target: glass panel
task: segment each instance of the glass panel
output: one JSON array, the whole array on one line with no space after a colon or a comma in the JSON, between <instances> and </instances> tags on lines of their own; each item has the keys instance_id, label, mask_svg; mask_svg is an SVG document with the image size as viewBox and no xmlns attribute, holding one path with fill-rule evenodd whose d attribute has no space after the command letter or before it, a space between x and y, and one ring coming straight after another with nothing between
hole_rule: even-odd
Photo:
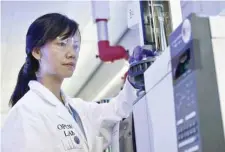
<instances>
[{"instance_id":1,"label":"glass panel","mask_svg":"<svg viewBox=\"0 0 225 152\"><path fill-rule=\"evenodd\" d=\"M165 49L168 45L168 39L169 35L172 31L171 14L170 16L169 2L167 1L160 1L152 0L150 1L141 1L141 5L142 17L143 25L144 41L145 45L151 45L152 48L161 51L165 50Z\"/></svg>"}]
</instances>

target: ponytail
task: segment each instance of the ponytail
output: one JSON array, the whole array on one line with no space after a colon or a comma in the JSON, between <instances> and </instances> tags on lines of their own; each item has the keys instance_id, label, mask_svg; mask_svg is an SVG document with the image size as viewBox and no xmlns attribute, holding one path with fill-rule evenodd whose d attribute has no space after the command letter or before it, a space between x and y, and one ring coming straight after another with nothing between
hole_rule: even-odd
<instances>
[{"instance_id":1,"label":"ponytail","mask_svg":"<svg viewBox=\"0 0 225 152\"><path fill-rule=\"evenodd\" d=\"M29 88L28 83L32 80L37 80L36 73L37 69L38 71L39 64L37 60L30 54L31 55L27 56L26 61L22 67L21 68L18 75L17 82L9 103L12 107L29 91Z\"/></svg>"}]
</instances>

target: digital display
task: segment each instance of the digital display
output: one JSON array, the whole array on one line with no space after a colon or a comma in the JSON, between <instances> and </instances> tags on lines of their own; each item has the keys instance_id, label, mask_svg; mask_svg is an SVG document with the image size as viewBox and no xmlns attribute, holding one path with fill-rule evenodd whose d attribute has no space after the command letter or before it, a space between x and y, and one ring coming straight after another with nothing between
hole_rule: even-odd
<instances>
[{"instance_id":1,"label":"digital display","mask_svg":"<svg viewBox=\"0 0 225 152\"><path fill-rule=\"evenodd\" d=\"M179 78L181 76L189 69L190 57L190 49L188 49L178 57L178 59L177 66L176 66L174 78L175 80Z\"/></svg>"}]
</instances>

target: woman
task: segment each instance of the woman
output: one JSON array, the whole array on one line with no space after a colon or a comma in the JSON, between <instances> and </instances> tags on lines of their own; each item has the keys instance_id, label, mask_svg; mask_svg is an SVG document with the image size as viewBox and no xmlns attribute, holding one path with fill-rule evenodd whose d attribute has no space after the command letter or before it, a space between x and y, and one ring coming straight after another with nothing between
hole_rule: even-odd
<instances>
[{"instance_id":1,"label":"woman","mask_svg":"<svg viewBox=\"0 0 225 152\"><path fill-rule=\"evenodd\" d=\"M112 127L123 118L128 117L132 109L132 102L136 95L131 93L135 89L126 81L124 88L120 93L107 104L99 104L92 102L85 102L81 99L77 98L71 98L65 95L60 89L64 78L71 77L75 69L79 53L81 39L77 23L63 15L56 13L52 13L41 16L32 23L28 30L26 37L26 60L19 73L16 86L10 101L12 108L8 116L2 129L2 148L3 152L88 152L96 152L96 146L103 137L104 149L111 142Z\"/></svg>"}]
</instances>

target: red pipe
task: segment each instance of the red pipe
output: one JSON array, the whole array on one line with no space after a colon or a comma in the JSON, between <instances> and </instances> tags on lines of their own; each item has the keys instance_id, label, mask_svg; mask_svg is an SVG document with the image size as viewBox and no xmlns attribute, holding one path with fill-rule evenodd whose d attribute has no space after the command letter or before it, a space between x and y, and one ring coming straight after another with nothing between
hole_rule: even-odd
<instances>
[{"instance_id":1,"label":"red pipe","mask_svg":"<svg viewBox=\"0 0 225 152\"><path fill-rule=\"evenodd\" d=\"M112 62L116 60L124 59L128 60L129 55L127 51L121 46L110 46L110 44L108 40L108 36L107 21L109 20L105 19L96 19L96 21L98 29L98 40L99 38L98 45L99 53L98 57L104 62Z\"/></svg>"},{"instance_id":2,"label":"red pipe","mask_svg":"<svg viewBox=\"0 0 225 152\"><path fill-rule=\"evenodd\" d=\"M99 57L102 61L107 62L113 62L115 60L125 59L128 60L128 52L121 46L111 46L109 45L109 41L105 40L101 41L98 42L99 53Z\"/></svg>"}]
</instances>

